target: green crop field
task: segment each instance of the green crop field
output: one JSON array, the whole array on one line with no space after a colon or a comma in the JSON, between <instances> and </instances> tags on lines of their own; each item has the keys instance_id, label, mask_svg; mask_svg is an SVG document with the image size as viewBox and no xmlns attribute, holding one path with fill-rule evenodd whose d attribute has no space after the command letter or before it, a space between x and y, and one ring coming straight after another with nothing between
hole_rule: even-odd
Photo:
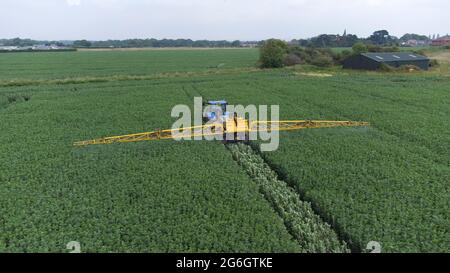
<instances>
[{"instance_id":1,"label":"green crop field","mask_svg":"<svg viewBox=\"0 0 450 273\"><path fill-rule=\"evenodd\" d=\"M33 79L51 79L122 75L145 75L157 73L182 72L192 72L210 69L219 69L238 68L254 66L258 55L258 49L210 49L206 50L160 50L138 51L90 51L53 53L41 53L1 54L0 80L9 80L16 79L20 80Z\"/></svg>"},{"instance_id":2,"label":"green crop field","mask_svg":"<svg viewBox=\"0 0 450 273\"><path fill-rule=\"evenodd\" d=\"M259 52L255 49L218 49L214 50L170 50L0 54L0 252L67 252L66 244L71 241L79 241L84 252L362 252L370 241L379 241L384 252L450 252L450 162L450 84L449 71L404 73L347 72L336 68L324 71L308 67L273 70L255 70ZM231 104L280 105L281 119L313 119L369 121L371 127L322 129L282 133L279 150L260 154L257 144L226 147L220 142L194 141L178 142L170 140L78 148L72 147L72 142L106 136L152 131L157 128L170 128L175 120L170 114L176 104L192 105L195 96L213 99L227 99Z\"/></svg>"}]
</instances>

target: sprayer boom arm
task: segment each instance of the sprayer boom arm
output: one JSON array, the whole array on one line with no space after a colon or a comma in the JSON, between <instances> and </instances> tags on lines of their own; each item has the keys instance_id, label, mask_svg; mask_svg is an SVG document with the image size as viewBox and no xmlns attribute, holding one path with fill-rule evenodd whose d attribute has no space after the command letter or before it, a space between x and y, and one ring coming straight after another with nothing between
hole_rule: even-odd
<instances>
[{"instance_id":1,"label":"sprayer boom arm","mask_svg":"<svg viewBox=\"0 0 450 273\"><path fill-rule=\"evenodd\" d=\"M306 120L288 121L259 121L249 122L246 120L241 119L238 121L243 123L238 126L234 126L233 129L225 129L224 124L211 124L207 125L190 127L181 129L171 130L158 130L151 132L109 137L91 140L75 142L73 146L80 146L97 145L119 143L124 143L159 140L170 139L191 139L195 137L202 137L222 135L224 134L261 132L280 131L286 131L308 129L346 127L368 126L370 124L366 122L340 121L310 121Z\"/></svg>"}]
</instances>

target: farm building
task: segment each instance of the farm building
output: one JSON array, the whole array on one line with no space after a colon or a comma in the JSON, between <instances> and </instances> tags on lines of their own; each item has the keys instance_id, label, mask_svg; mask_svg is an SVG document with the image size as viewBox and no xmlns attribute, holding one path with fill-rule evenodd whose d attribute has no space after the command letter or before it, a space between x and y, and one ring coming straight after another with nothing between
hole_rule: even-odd
<instances>
[{"instance_id":1,"label":"farm building","mask_svg":"<svg viewBox=\"0 0 450 273\"><path fill-rule=\"evenodd\" d=\"M405 65L413 65L418 67L424 70L428 70L430 61L427 57L412 53L402 52L394 52L392 53L364 53L350 57L344 61L343 67L347 69L357 69L372 70L376 70L380 69L382 63L394 67L399 67Z\"/></svg>"},{"instance_id":2,"label":"farm building","mask_svg":"<svg viewBox=\"0 0 450 273\"><path fill-rule=\"evenodd\" d=\"M436 39L432 41L432 46L450 46L450 36L446 36L444 37L443 37Z\"/></svg>"}]
</instances>

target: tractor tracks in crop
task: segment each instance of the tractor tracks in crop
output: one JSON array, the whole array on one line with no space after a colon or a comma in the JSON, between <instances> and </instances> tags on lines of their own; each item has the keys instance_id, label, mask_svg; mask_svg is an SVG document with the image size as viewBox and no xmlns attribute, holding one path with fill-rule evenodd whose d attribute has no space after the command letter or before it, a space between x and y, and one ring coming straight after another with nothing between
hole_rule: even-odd
<instances>
[{"instance_id":1,"label":"tractor tracks in crop","mask_svg":"<svg viewBox=\"0 0 450 273\"><path fill-rule=\"evenodd\" d=\"M53 85L63 85L76 84L97 83L114 82L135 81L146 81L150 80L173 79L180 78L191 79L194 77L204 77L218 75L233 75L247 73L259 72L259 69L250 67L246 68L238 68L218 70L209 70L193 72L164 72L152 74L140 75L130 75L126 74L99 76L90 76L55 79L22 79L0 80L0 87L13 87L30 86Z\"/></svg>"},{"instance_id":2,"label":"tractor tracks in crop","mask_svg":"<svg viewBox=\"0 0 450 273\"><path fill-rule=\"evenodd\" d=\"M31 95L25 94L0 94L0 110L5 109L14 104L20 103L27 102L31 99Z\"/></svg>"},{"instance_id":3,"label":"tractor tracks in crop","mask_svg":"<svg viewBox=\"0 0 450 273\"><path fill-rule=\"evenodd\" d=\"M332 226L328 224L315 212L311 203L302 201L300 195L297 190L288 183L282 180L277 172L270 167L259 153L259 152L249 145L239 143L237 144L227 144L226 146L239 166L244 169L251 178L258 186L263 196L283 221L287 230L299 245L301 252L310 253L346 253L350 252L349 245L337 234L341 234L335 231Z\"/></svg>"},{"instance_id":4,"label":"tractor tracks in crop","mask_svg":"<svg viewBox=\"0 0 450 273\"><path fill-rule=\"evenodd\" d=\"M191 85L188 86L190 87L186 87L186 85L184 85L183 84L182 89L184 93L188 98L189 99L193 100L196 97L201 97L203 98L202 94L199 91L197 87L193 84Z\"/></svg>"}]
</instances>

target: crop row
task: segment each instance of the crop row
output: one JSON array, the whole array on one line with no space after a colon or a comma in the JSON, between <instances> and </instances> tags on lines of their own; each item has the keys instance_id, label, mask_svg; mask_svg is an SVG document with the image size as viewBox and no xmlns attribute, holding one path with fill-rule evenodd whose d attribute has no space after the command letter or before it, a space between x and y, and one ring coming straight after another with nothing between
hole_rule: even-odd
<instances>
[{"instance_id":1,"label":"crop row","mask_svg":"<svg viewBox=\"0 0 450 273\"><path fill-rule=\"evenodd\" d=\"M278 213L283 220L288 229L300 246L302 252L309 253L340 253L349 251L344 242L340 242L336 234L329 225L323 222L318 215L315 214L310 203L301 201L298 194L284 182L278 179L277 175L264 161L251 147L243 144L237 144L228 146L233 155L234 159L240 164L259 186L260 190Z\"/></svg>"},{"instance_id":2,"label":"crop row","mask_svg":"<svg viewBox=\"0 0 450 273\"><path fill-rule=\"evenodd\" d=\"M266 160L291 184L296 184L297 188L322 216L335 226L343 237L347 237L352 249L364 249L369 241L381 242L384 251L413 252L444 252L450 249L448 219L450 170L449 153L450 146L448 116L449 80L423 76L384 76L359 74L339 75L318 80L313 77L291 75L281 71L249 75L240 82L235 82L223 76L221 81L197 83L191 87L213 97L224 96L232 103L280 105L281 119L361 120L371 122L370 128L350 128L311 130L283 133L280 142L280 149L273 153L264 154Z\"/></svg>"},{"instance_id":3,"label":"crop row","mask_svg":"<svg viewBox=\"0 0 450 273\"><path fill-rule=\"evenodd\" d=\"M83 252L296 252L300 249L286 229L282 221L258 191L257 185L239 168L225 148L218 143L165 141L80 148L71 147L74 141L119 134L139 132L161 128L169 128L173 121L170 117L171 108L177 104L190 104L189 100L178 85L170 84L156 85L141 81L139 85L107 84L8 89L0 90L1 94L22 94L25 89L32 98L26 103L14 103L0 111L0 196L0 252L65 252L67 242L79 241Z\"/></svg>"},{"instance_id":4,"label":"crop row","mask_svg":"<svg viewBox=\"0 0 450 273\"><path fill-rule=\"evenodd\" d=\"M33 80L60 79L69 78L135 75L145 75L163 73L204 71L210 69L215 69L219 70L232 68L253 67L258 57L258 51L254 49L216 49L212 50L159 50L135 51L75 52L47 53L13 53L0 55L0 80L9 80L13 79L26 80Z\"/></svg>"}]
</instances>

